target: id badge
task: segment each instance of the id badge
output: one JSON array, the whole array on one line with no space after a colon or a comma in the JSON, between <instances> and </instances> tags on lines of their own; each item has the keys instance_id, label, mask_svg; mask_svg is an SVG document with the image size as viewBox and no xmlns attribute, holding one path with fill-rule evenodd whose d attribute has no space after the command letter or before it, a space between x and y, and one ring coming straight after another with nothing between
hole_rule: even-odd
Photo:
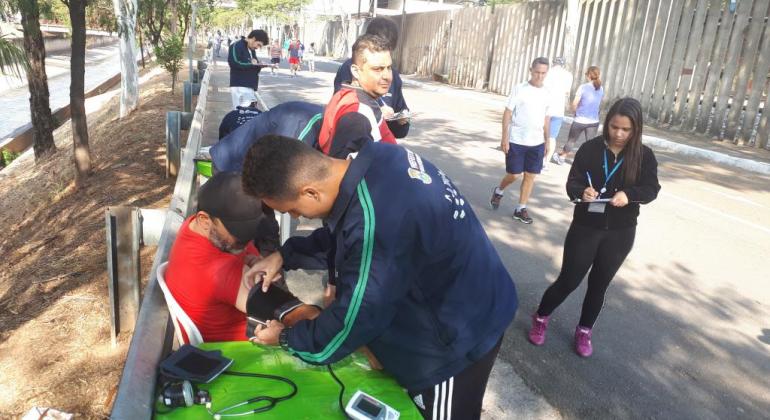
<instances>
[{"instance_id":1,"label":"id badge","mask_svg":"<svg viewBox=\"0 0 770 420\"><path fill-rule=\"evenodd\" d=\"M603 213L605 212L606 204L605 202L600 202L598 203L590 203L588 207L588 212L593 213Z\"/></svg>"}]
</instances>

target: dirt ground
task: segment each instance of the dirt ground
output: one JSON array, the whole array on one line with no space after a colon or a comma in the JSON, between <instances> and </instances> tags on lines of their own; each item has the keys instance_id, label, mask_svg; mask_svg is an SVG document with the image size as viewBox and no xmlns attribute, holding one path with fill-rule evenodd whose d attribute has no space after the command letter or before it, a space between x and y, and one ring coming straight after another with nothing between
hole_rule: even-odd
<instances>
[{"instance_id":1,"label":"dirt ground","mask_svg":"<svg viewBox=\"0 0 770 420\"><path fill-rule=\"evenodd\" d=\"M111 346L106 263L104 211L109 206L134 206L148 208L166 208L174 183L164 178L164 160L165 111L182 108L181 86L179 82L173 96L170 91L170 77L163 73L140 86L141 108L119 121L117 97L110 99L102 109L88 115L90 142L95 170L80 189L75 191L71 133L69 122L56 131L58 152L36 165L30 159L16 163L18 167L0 177L0 225L4 231L0 240L0 418L19 418L34 406L51 407L84 418L105 418L109 415L130 339L126 333L120 336L117 348ZM142 252L142 278L146 279L155 249L145 248Z\"/></svg>"}]
</instances>

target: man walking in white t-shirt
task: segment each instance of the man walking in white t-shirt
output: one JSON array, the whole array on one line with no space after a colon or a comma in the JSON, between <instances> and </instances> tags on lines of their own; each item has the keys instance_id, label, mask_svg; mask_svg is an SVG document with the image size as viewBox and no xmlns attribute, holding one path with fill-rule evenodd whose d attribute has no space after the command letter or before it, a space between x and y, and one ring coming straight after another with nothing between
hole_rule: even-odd
<instances>
[{"instance_id":1,"label":"man walking in white t-shirt","mask_svg":"<svg viewBox=\"0 0 770 420\"><path fill-rule=\"evenodd\" d=\"M503 196L504 189L516 180L519 175L523 174L520 192L519 204L515 207L513 218L528 225L534 222L527 212L527 203L532 191L536 175L542 172L545 144L549 136L549 110L552 106L552 97L543 82L550 66L547 57L539 57L534 60L530 69L530 80L513 88L503 115L501 148L506 157L506 173L498 187L494 188L490 202L493 209L497 209Z\"/></svg>"},{"instance_id":2,"label":"man walking in white t-shirt","mask_svg":"<svg viewBox=\"0 0 770 420\"><path fill-rule=\"evenodd\" d=\"M551 154L555 151L556 141L563 123L565 106L570 93L573 80L572 74L564 67L565 61L565 57L556 57L553 61L553 67L550 68L544 82L545 87L549 89L553 98L553 104L549 111L550 122L549 125L549 135L546 143L543 169L545 170Z\"/></svg>"}]
</instances>

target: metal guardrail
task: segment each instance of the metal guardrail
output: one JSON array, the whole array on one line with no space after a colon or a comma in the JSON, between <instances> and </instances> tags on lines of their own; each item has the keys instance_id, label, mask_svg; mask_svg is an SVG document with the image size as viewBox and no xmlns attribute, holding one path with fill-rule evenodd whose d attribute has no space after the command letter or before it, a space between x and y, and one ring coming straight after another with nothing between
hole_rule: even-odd
<instances>
[{"instance_id":1,"label":"metal guardrail","mask_svg":"<svg viewBox=\"0 0 770 420\"><path fill-rule=\"evenodd\" d=\"M177 232L185 218L194 208L194 195L197 185L197 176L193 159L199 151L202 139L202 131L211 72L206 71L201 83L200 93L193 117L186 147L182 150L179 172L158 245L140 309L113 407L111 417L117 419L146 419L152 417L155 401L155 391L157 376L157 366L170 349L173 342L173 328L163 294L157 282L156 273L157 268L162 262L166 261ZM211 50L207 50L204 60L208 62L211 58Z\"/></svg>"}]
</instances>

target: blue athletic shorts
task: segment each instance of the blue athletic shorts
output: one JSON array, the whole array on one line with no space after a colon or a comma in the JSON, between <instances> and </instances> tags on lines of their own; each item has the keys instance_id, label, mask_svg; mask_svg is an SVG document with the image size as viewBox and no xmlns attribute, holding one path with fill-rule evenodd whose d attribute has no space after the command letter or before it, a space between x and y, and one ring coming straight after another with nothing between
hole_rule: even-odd
<instances>
[{"instance_id":1,"label":"blue athletic shorts","mask_svg":"<svg viewBox=\"0 0 770 420\"><path fill-rule=\"evenodd\" d=\"M558 138L558 134L563 123L563 117L552 116L550 117L549 134L549 138L554 138L554 139Z\"/></svg>"},{"instance_id":2,"label":"blue athletic shorts","mask_svg":"<svg viewBox=\"0 0 770 420\"><path fill-rule=\"evenodd\" d=\"M513 143L510 143L508 152L506 156L506 172L510 174L520 174L524 172L535 174L539 174L542 170L545 144L533 146L526 146Z\"/></svg>"}]
</instances>

